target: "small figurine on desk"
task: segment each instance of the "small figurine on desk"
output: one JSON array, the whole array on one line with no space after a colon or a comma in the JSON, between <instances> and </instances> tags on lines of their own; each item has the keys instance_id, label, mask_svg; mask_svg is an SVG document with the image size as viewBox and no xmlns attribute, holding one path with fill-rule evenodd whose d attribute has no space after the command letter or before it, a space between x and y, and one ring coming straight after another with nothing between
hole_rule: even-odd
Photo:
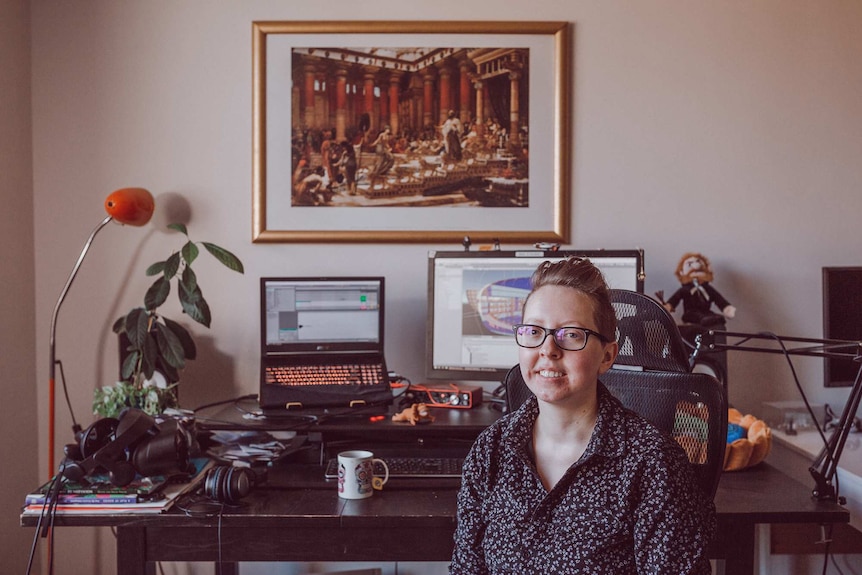
<instances>
[{"instance_id":1,"label":"small figurine on desk","mask_svg":"<svg viewBox=\"0 0 862 575\"><path fill-rule=\"evenodd\" d=\"M412 425L416 425L420 423L430 423L436 420L425 403L418 403L406 408L397 414L392 416L392 421L397 422L408 422Z\"/></svg>"},{"instance_id":2,"label":"small figurine on desk","mask_svg":"<svg viewBox=\"0 0 862 575\"><path fill-rule=\"evenodd\" d=\"M724 326L725 320L735 317L736 308L727 301L711 284L713 280L713 272L709 261L703 254L690 252L683 255L679 262L675 274L682 285L667 301L663 301L663 292L656 293L659 299L667 310L672 313L681 300L683 304L682 322L697 324L705 327ZM721 313L717 313L711 310L713 303L717 306Z\"/></svg>"}]
</instances>

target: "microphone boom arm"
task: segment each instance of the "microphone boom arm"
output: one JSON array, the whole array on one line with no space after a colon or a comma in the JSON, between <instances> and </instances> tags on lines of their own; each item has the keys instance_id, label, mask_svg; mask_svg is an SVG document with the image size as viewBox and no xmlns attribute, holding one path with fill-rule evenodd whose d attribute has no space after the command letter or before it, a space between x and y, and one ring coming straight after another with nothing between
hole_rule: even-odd
<instances>
[{"instance_id":1,"label":"microphone boom arm","mask_svg":"<svg viewBox=\"0 0 862 575\"><path fill-rule=\"evenodd\" d=\"M837 472L838 464L848 436L853 426L854 417L862 399L862 341L789 337L765 333L749 333L718 330L708 330L697 336L693 358L704 350L713 351L720 350L749 351L787 355L818 357L826 359L845 359L857 362L860 366L837 428L809 468L815 484L812 494L817 500L828 500L844 505L845 499L839 496L833 481ZM781 343L781 349L772 348L756 343L764 340ZM736 342L728 343L726 338L743 338ZM716 341L716 335L724 336L721 341Z\"/></svg>"}]
</instances>

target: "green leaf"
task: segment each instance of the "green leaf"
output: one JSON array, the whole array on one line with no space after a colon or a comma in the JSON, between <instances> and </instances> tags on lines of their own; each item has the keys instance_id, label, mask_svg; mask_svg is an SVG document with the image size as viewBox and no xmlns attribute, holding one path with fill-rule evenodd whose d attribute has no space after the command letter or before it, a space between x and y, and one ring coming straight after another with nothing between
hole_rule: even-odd
<instances>
[{"instance_id":1,"label":"green leaf","mask_svg":"<svg viewBox=\"0 0 862 575\"><path fill-rule=\"evenodd\" d=\"M224 265L230 269L244 274L244 268L242 263L239 258L229 251L214 244L206 242L201 242L205 249Z\"/></svg>"},{"instance_id":2,"label":"green leaf","mask_svg":"<svg viewBox=\"0 0 862 575\"><path fill-rule=\"evenodd\" d=\"M122 316L116 320L112 326L112 331L117 334L125 333L126 316Z\"/></svg>"},{"instance_id":3,"label":"green leaf","mask_svg":"<svg viewBox=\"0 0 862 575\"><path fill-rule=\"evenodd\" d=\"M148 276L153 276L158 274L162 272L165 268L166 262L161 261L155 263L148 267L145 273Z\"/></svg>"},{"instance_id":4,"label":"green leaf","mask_svg":"<svg viewBox=\"0 0 862 575\"><path fill-rule=\"evenodd\" d=\"M181 370L185 365L185 359L183 347L179 338L168 328L164 325L157 322L155 326L156 339L161 359L171 366Z\"/></svg>"},{"instance_id":5,"label":"green leaf","mask_svg":"<svg viewBox=\"0 0 862 575\"><path fill-rule=\"evenodd\" d=\"M181 223L172 223L167 226L167 227L176 231L183 233L184 235L188 236L188 234L187 229L185 225Z\"/></svg>"},{"instance_id":6,"label":"green leaf","mask_svg":"<svg viewBox=\"0 0 862 575\"><path fill-rule=\"evenodd\" d=\"M185 260L187 266L191 265L197 257L199 253L199 250L193 241L188 241L183 247L181 251L183 259Z\"/></svg>"},{"instance_id":7,"label":"green leaf","mask_svg":"<svg viewBox=\"0 0 862 575\"><path fill-rule=\"evenodd\" d=\"M112 386L105 386L94 391L93 412L105 418L111 417L116 419L124 408L131 407L141 408L150 415L155 416L164 412L165 408L178 406L175 390L176 385L171 385L165 388L151 387L139 387L131 383L123 382L118 382Z\"/></svg>"},{"instance_id":8,"label":"green leaf","mask_svg":"<svg viewBox=\"0 0 862 575\"><path fill-rule=\"evenodd\" d=\"M179 373L177 369L170 365L165 362L159 362L158 368L160 372L161 371L168 383L175 383L179 381Z\"/></svg>"},{"instance_id":9,"label":"green leaf","mask_svg":"<svg viewBox=\"0 0 862 575\"><path fill-rule=\"evenodd\" d=\"M142 308L135 308L126 315L125 322L125 332L133 348L138 349L142 348L147 337L148 329L148 321L149 317L146 311Z\"/></svg>"},{"instance_id":10,"label":"green leaf","mask_svg":"<svg viewBox=\"0 0 862 575\"><path fill-rule=\"evenodd\" d=\"M196 346L189 332L180 324L167 318L162 318L165 324L176 336L181 342L183 347L185 358L193 361L196 357Z\"/></svg>"},{"instance_id":11,"label":"green leaf","mask_svg":"<svg viewBox=\"0 0 862 575\"><path fill-rule=\"evenodd\" d=\"M181 303L184 300L191 303L196 303L204 298L203 297L199 284L195 281L194 289L189 289L189 285L181 281L178 282L179 290L179 295Z\"/></svg>"},{"instance_id":12,"label":"green leaf","mask_svg":"<svg viewBox=\"0 0 862 575\"><path fill-rule=\"evenodd\" d=\"M168 259L165 263L164 272L164 276L167 280L171 280L176 274L179 268L181 260L180 253L175 251Z\"/></svg>"},{"instance_id":13,"label":"green leaf","mask_svg":"<svg viewBox=\"0 0 862 575\"><path fill-rule=\"evenodd\" d=\"M207 303L204 299L199 286L192 292L187 291L180 283L179 297L183 310L191 319L209 328L211 321L211 314Z\"/></svg>"},{"instance_id":14,"label":"green leaf","mask_svg":"<svg viewBox=\"0 0 862 575\"><path fill-rule=\"evenodd\" d=\"M133 349L126 357L122 365L121 372L121 376L123 380L130 380L136 369L141 355L139 351Z\"/></svg>"},{"instance_id":15,"label":"green leaf","mask_svg":"<svg viewBox=\"0 0 862 575\"><path fill-rule=\"evenodd\" d=\"M190 293L194 293L198 288L196 275L194 271L188 266L186 266L183 271L180 281L181 287Z\"/></svg>"},{"instance_id":16,"label":"green leaf","mask_svg":"<svg viewBox=\"0 0 862 575\"><path fill-rule=\"evenodd\" d=\"M158 354L158 347L154 336L147 336L144 341L141 371L145 379L151 379L155 371Z\"/></svg>"},{"instance_id":17,"label":"green leaf","mask_svg":"<svg viewBox=\"0 0 862 575\"><path fill-rule=\"evenodd\" d=\"M154 310L160 306L166 301L171 289L170 282L166 277L162 276L153 283L145 294L144 302L147 310Z\"/></svg>"}]
</instances>

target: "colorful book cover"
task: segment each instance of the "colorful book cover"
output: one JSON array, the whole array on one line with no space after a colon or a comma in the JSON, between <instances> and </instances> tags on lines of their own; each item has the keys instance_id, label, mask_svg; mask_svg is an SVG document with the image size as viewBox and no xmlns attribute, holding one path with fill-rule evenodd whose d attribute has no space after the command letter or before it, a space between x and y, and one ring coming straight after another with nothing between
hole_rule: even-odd
<instances>
[{"instance_id":1,"label":"colorful book cover","mask_svg":"<svg viewBox=\"0 0 862 575\"><path fill-rule=\"evenodd\" d=\"M58 502L66 504L82 504L99 505L136 503L163 498L161 492L167 483L168 479L162 476L146 477L138 477L126 486L116 486L111 483L108 475L93 475L80 482L65 481L60 489ZM45 499L53 484L54 478L25 497L25 505L44 503Z\"/></svg>"},{"instance_id":2,"label":"colorful book cover","mask_svg":"<svg viewBox=\"0 0 862 575\"><path fill-rule=\"evenodd\" d=\"M61 514L105 515L110 514L145 513L162 513L168 510L177 498L196 489L205 478L207 470L215 464L212 460L201 458L192 460L195 470L190 476L176 477L169 479L161 476L148 478L140 477L127 486L119 487L110 484L107 477L90 477L86 483L66 482L60 494L57 505L53 507L54 512ZM40 515L48 509L45 499L52 482L48 482L32 493L27 495L22 510L22 515Z\"/></svg>"}]
</instances>

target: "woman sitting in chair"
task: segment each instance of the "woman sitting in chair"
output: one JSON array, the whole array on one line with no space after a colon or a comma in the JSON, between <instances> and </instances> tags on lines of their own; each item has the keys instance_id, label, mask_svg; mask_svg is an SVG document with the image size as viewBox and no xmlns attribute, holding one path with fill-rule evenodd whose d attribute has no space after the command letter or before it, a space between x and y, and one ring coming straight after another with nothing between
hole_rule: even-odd
<instances>
[{"instance_id":1,"label":"woman sitting in chair","mask_svg":"<svg viewBox=\"0 0 862 575\"><path fill-rule=\"evenodd\" d=\"M715 507L698 487L684 452L675 441L620 404L598 380L612 366L617 354L616 317L603 276L588 259L571 258L554 263L544 261L532 275L532 290L523 308L523 323L514 327L521 374L534 395L517 410L498 420L480 435L466 460L458 503L458 519L451 573L476 575L485 573L704 574L712 572L705 553L715 527Z\"/></svg>"}]
</instances>

